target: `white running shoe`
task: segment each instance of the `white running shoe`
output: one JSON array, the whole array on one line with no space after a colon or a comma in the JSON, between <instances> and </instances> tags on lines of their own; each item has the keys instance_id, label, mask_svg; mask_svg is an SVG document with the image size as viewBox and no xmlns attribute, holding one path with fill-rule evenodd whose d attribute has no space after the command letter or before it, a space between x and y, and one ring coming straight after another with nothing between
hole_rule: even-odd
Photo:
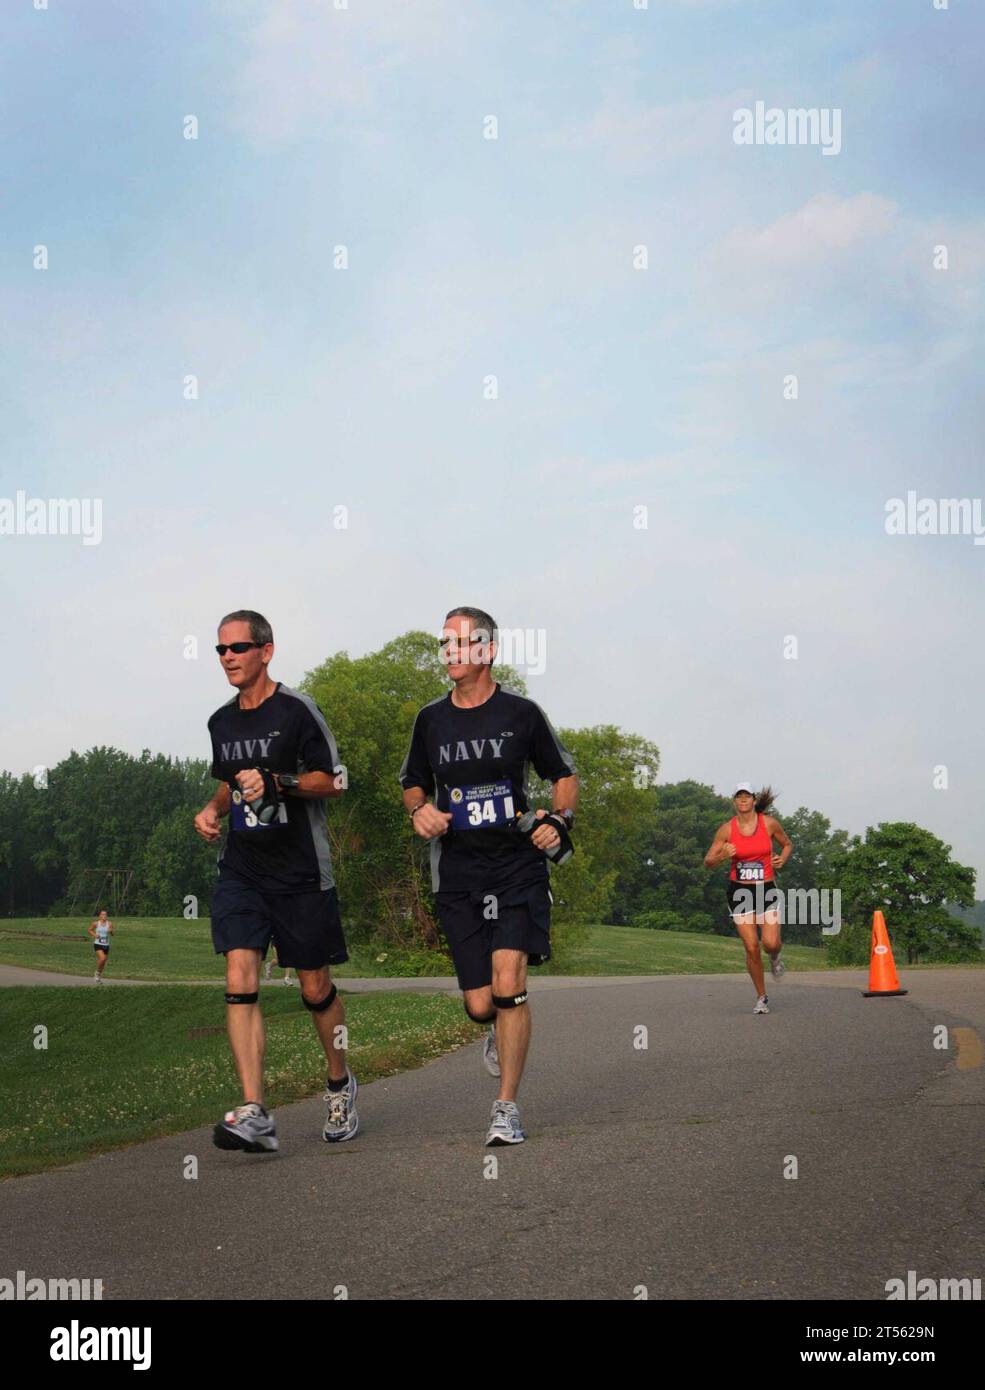
<instances>
[{"instance_id":1,"label":"white running shoe","mask_svg":"<svg viewBox=\"0 0 985 1390\"><path fill-rule=\"evenodd\" d=\"M345 1141L354 1137L358 1129L358 1117L355 1107L358 1085L350 1069L347 1067L346 1085L339 1091L331 1091L326 1084L324 1099L328 1106L328 1111L323 1129L323 1140L332 1143Z\"/></svg>"},{"instance_id":2,"label":"white running shoe","mask_svg":"<svg viewBox=\"0 0 985 1390\"><path fill-rule=\"evenodd\" d=\"M495 1077L500 1077L501 1071L496 1042L495 1025L491 1025L483 1043L483 1062L488 1072Z\"/></svg>"},{"instance_id":3,"label":"white running shoe","mask_svg":"<svg viewBox=\"0 0 985 1390\"><path fill-rule=\"evenodd\" d=\"M785 966L779 953L775 958L771 958L771 963L770 967L772 978L779 979L785 972Z\"/></svg>"},{"instance_id":4,"label":"white running shoe","mask_svg":"<svg viewBox=\"0 0 985 1390\"><path fill-rule=\"evenodd\" d=\"M222 1123L214 1126L213 1141L216 1147L226 1150L240 1150L252 1153L276 1151L279 1146L273 1121L264 1107L257 1103L246 1103L227 1113Z\"/></svg>"},{"instance_id":5,"label":"white running shoe","mask_svg":"<svg viewBox=\"0 0 985 1390\"><path fill-rule=\"evenodd\" d=\"M767 1014L770 1012L768 1004L768 997L764 995L759 997L753 1011L754 1014Z\"/></svg>"},{"instance_id":6,"label":"white running shoe","mask_svg":"<svg viewBox=\"0 0 985 1390\"><path fill-rule=\"evenodd\" d=\"M491 1122L485 1141L487 1146L511 1145L525 1142L527 1136L521 1125L517 1103L510 1101L496 1100L493 1107Z\"/></svg>"}]
</instances>

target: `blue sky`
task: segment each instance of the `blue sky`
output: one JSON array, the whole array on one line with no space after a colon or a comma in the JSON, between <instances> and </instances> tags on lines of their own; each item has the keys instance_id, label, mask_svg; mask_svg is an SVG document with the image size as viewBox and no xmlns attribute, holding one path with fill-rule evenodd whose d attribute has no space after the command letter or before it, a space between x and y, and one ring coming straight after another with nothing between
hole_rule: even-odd
<instances>
[{"instance_id":1,"label":"blue sky","mask_svg":"<svg viewBox=\"0 0 985 1390\"><path fill-rule=\"evenodd\" d=\"M985 25L971 0L796 5L737 0L565 3L332 3L54 0L40 13L25 0L0 19L6 149L0 268L4 312L2 494L102 498L104 540L92 548L71 537L0 537L12 656L0 764L17 772L98 742L202 755L205 719L226 691L206 653L216 617L241 604L267 612L279 640L275 674L292 681L337 649L360 653L411 627L434 627L453 602L482 603L505 625L547 631L548 667L529 684L557 724L617 723L657 742L667 779L693 776L723 788L742 775L780 785L785 808L807 803L854 832L883 819L917 819L983 871L978 798L984 549L961 537L887 537L882 521L891 496L981 497L981 356L985 227L978 174L985 99L975 64ZM733 111L756 103L841 110L843 148L736 146ZM185 635L199 636L202 660L182 659ZM199 376L199 400L182 399L185 374ZM349 507L349 530L332 529L333 506ZM782 398L785 374L799 376L799 399ZM949 767L949 790L931 788L936 765ZM932 269L935 245L948 246L949 270ZM786 634L800 639L796 663L781 656ZM332 269L335 245L348 247L349 270ZM48 246L49 270L32 268L36 244ZM649 529L633 530L636 505L649 506ZM198 117L199 139L181 137L186 115ZM649 269L633 270L635 246L648 247ZM499 378L498 400L482 398L487 374ZM497 116L499 139L482 139L486 116Z\"/></svg>"}]
</instances>

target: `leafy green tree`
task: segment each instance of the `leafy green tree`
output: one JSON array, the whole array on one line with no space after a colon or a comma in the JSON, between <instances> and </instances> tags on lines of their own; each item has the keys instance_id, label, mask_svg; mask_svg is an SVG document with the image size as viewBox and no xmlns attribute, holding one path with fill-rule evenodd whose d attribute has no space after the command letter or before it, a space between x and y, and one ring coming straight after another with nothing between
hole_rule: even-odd
<instances>
[{"instance_id":1,"label":"leafy green tree","mask_svg":"<svg viewBox=\"0 0 985 1390\"><path fill-rule=\"evenodd\" d=\"M647 912L638 913L633 919L633 926L646 929L685 932L714 933L715 923L709 914L697 913L685 916L676 911L665 909L657 909Z\"/></svg>"},{"instance_id":2,"label":"leafy green tree","mask_svg":"<svg viewBox=\"0 0 985 1390\"><path fill-rule=\"evenodd\" d=\"M842 914L859 927L870 921L873 910L882 908L893 943L906 951L907 963L917 963L922 956L934 959L976 959L981 955L977 930L945 910L945 902L969 908L974 900L974 871L951 860L951 847L927 830L914 824L888 822L867 829L864 840L854 836L833 863L833 875L842 893Z\"/></svg>"},{"instance_id":3,"label":"leafy green tree","mask_svg":"<svg viewBox=\"0 0 985 1390\"><path fill-rule=\"evenodd\" d=\"M726 870L708 871L702 861L719 825L732 814L731 803L708 786L688 780L653 788L653 811L643 826L631 869L620 883L621 895L632 922L653 911L673 912L679 921L710 919L719 933L730 930L725 899Z\"/></svg>"},{"instance_id":4,"label":"leafy green tree","mask_svg":"<svg viewBox=\"0 0 985 1390\"><path fill-rule=\"evenodd\" d=\"M559 736L573 756L579 781L579 805L575 832L576 854L553 879L555 896L563 895L571 919L586 922L623 922L632 906L624 887L636 869L655 803L655 785L659 770L659 749L650 741L607 724L584 729L559 729ZM550 807L551 785L534 778L530 784L534 803Z\"/></svg>"},{"instance_id":5,"label":"leafy green tree","mask_svg":"<svg viewBox=\"0 0 985 1390\"><path fill-rule=\"evenodd\" d=\"M818 812L813 812L802 806L788 816L778 816L793 844L793 852L783 870L783 888L799 889L830 888L833 884L834 867L849 843L848 832L841 830L832 831L830 820Z\"/></svg>"},{"instance_id":6,"label":"leafy green tree","mask_svg":"<svg viewBox=\"0 0 985 1390\"><path fill-rule=\"evenodd\" d=\"M193 809L187 805L179 806L157 822L148 839L139 868L136 906L145 914L171 917L183 915L186 897L193 896L197 899L199 916L207 916L216 876L217 846L207 844L190 830L191 819L201 804Z\"/></svg>"},{"instance_id":7,"label":"leafy green tree","mask_svg":"<svg viewBox=\"0 0 985 1390\"><path fill-rule=\"evenodd\" d=\"M93 748L82 754L75 752L47 772L47 786L26 774L18 780L5 773L0 778L0 909L11 913L43 913L55 907L68 912L75 886L87 868L116 868L136 870L132 906L139 907L140 876L148 842L158 822L180 806L187 808L189 829L192 814L203 805L211 785L205 762L173 759L145 750L138 759L114 748ZM86 893L85 911L91 907Z\"/></svg>"}]
</instances>

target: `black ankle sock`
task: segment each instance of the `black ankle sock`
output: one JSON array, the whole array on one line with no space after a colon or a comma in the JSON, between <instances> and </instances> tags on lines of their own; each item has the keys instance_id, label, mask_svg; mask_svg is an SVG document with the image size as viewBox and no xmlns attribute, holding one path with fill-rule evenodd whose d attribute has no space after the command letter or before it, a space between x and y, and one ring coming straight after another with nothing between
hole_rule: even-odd
<instances>
[{"instance_id":1,"label":"black ankle sock","mask_svg":"<svg viewBox=\"0 0 985 1390\"><path fill-rule=\"evenodd\" d=\"M337 1080L330 1078L328 1080L328 1089L332 1092L338 1092L345 1088L349 1078L347 1076Z\"/></svg>"}]
</instances>

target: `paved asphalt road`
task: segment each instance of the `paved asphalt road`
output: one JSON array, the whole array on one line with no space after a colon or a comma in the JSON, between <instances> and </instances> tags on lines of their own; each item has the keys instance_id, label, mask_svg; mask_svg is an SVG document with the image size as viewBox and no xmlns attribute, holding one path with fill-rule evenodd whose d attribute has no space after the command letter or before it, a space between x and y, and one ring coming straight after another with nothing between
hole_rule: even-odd
<instances>
[{"instance_id":1,"label":"paved asphalt road","mask_svg":"<svg viewBox=\"0 0 985 1390\"><path fill-rule=\"evenodd\" d=\"M360 1137L334 1149L321 1142L322 1103L308 1100L277 1111L280 1155L250 1156L215 1151L205 1129L143 1144L54 1172L0 1184L0 1276L102 1277L107 1298L330 1298L341 1284L352 1298L630 1298L644 1284L651 1298L882 1299L892 1277L985 1277L985 1065L985 978L979 971L911 971L907 998L862 999L863 973L790 973L772 991L773 1013L754 1018L749 980L737 975L541 981L533 984L535 1043L521 1099L530 1141L514 1150L485 1150L482 1142L495 1084L482 1068L478 1044L360 1091ZM932 1046L936 1024L951 1028L947 1053ZM198 1179L182 1177L185 1155L199 1157ZM649 1029L647 1051L632 1046L637 1026ZM788 1154L799 1162L796 1180L783 1177Z\"/></svg>"}]
</instances>

